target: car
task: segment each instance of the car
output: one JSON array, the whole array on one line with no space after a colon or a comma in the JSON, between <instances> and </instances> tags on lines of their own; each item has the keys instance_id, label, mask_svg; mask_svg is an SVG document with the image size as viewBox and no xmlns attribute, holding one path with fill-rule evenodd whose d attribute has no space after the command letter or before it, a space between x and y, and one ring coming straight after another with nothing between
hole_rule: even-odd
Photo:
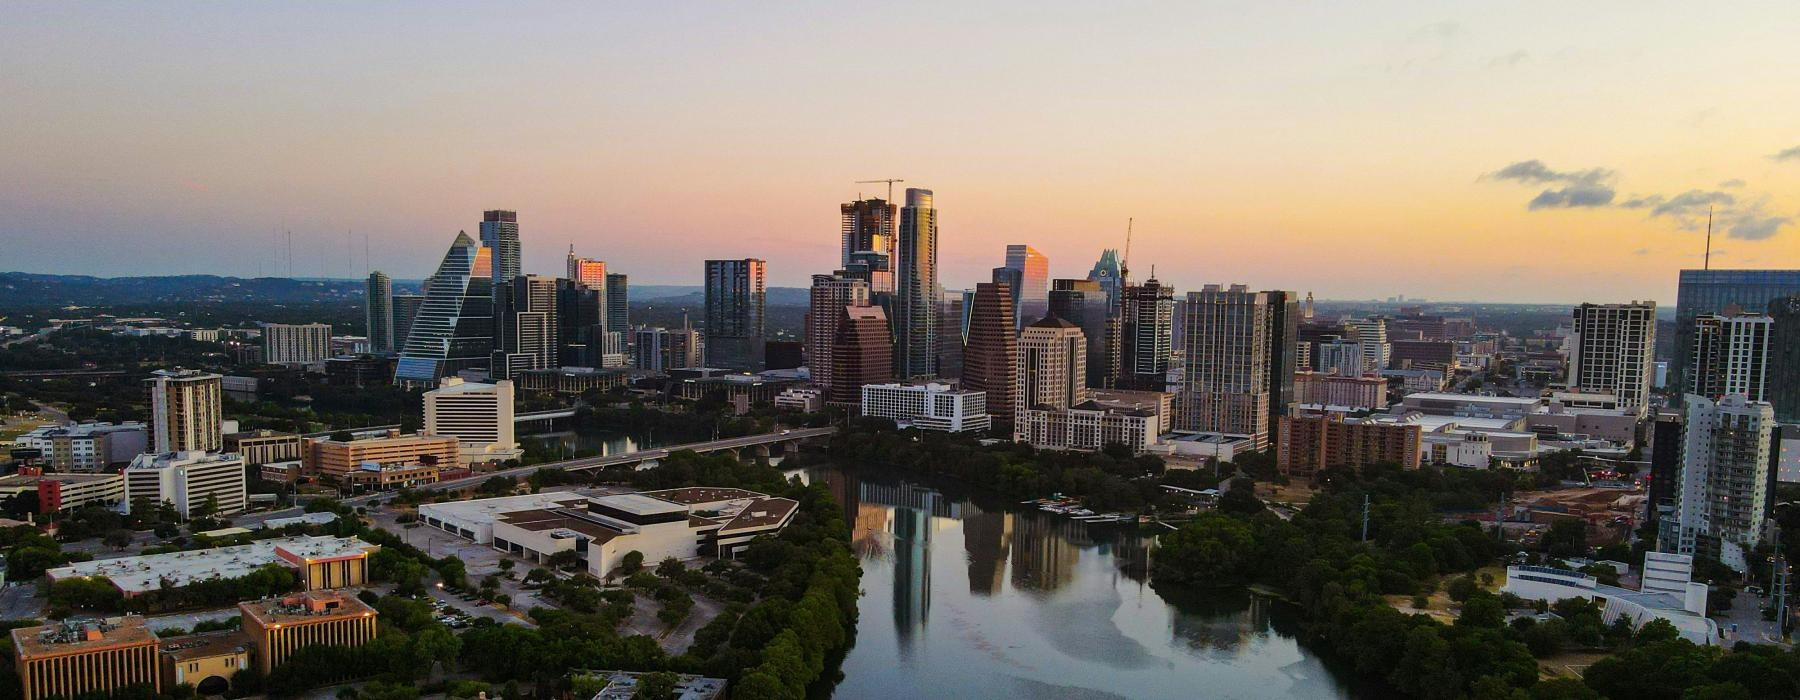
<instances>
[{"instance_id":1,"label":"car","mask_svg":"<svg viewBox=\"0 0 1800 700\"><path fill-rule=\"evenodd\" d=\"M1760 596L1764 595L1764 591L1761 587L1755 586L1748 586L1743 589L1745 593L1749 593Z\"/></svg>"}]
</instances>

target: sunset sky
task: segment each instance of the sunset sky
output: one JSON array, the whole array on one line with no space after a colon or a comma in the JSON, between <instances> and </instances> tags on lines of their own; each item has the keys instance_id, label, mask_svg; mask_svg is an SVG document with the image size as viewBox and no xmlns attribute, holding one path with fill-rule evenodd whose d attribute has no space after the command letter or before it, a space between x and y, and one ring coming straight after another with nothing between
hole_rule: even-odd
<instances>
[{"instance_id":1,"label":"sunset sky","mask_svg":"<svg viewBox=\"0 0 1800 700\"><path fill-rule=\"evenodd\" d=\"M853 181L891 177L934 190L942 218L942 276L947 288L985 280L1008 243L1030 243L1050 257L1053 276L1084 276L1102 247L1122 247L1127 217L1137 218L1131 265L1186 290L1211 281L1313 292L1321 298L1415 297L1543 302L1673 300L1677 269L1699 266L1707 204L1718 206L1714 267L1800 267L1800 3L1276 3L1202 6L1198 3L135 3L18 3L0 10L0 270L103 275L285 273L278 231L293 231L297 276L360 276L370 266L407 279L427 275L459 228L474 232L483 208L518 210L528 272L556 274L569 244L646 284L698 284L704 258L766 257L772 285L798 286L837 265L837 204L885 189Z\"/></svg>"}]
</instances>

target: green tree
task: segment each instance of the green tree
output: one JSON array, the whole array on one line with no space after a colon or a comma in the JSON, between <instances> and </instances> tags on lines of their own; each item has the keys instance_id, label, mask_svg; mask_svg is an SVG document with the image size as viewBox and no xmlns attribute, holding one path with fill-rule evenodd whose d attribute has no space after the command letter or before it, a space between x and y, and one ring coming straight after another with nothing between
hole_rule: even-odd
<instances>
[{"instance_id":1,"label":"green tree","mask_svg":"<svg viewBox=\"0 0 1800 700\"><path fill-rule=\"evenodd\" d=\"M636 687L632 696L632 700L669 700L673 697L679 678L674 673L666 672L654 672L644 674L638 677Z\"/></svg>"}]
</instances>

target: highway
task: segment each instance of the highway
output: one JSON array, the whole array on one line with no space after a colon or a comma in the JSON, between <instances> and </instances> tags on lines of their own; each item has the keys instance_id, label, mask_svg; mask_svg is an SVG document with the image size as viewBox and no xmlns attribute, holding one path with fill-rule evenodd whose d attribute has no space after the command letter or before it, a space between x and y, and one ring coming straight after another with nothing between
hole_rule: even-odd
<instances>
[{"instance_id":1,"label":"highway","mask_svg":"<svg viewBox=\"0 0 1800 700\"><path fill-rule=\"evenodd\" d=\"M702 453L723 450L744 448L831 435L838 431L836 427L819 428L799 428L768 433L663 447L605 456L558 461L481 473L467 477L424 485L414 488L419 491L440 491L472 488L493 477L526 477L541 469L560 469L574 471L601 469L663 458L674 452L688 450ZM345 499L345 503L354 505L387 495L381 491Z\"/></svg>"}]
</instances>

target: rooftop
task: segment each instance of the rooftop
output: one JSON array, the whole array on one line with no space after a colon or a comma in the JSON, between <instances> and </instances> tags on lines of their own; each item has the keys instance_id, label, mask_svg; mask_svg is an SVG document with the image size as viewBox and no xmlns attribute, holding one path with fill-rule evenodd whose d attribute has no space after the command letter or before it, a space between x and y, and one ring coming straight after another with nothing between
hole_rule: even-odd
<instances>
[{"instance_id":1,"label":"rooftop","mask_svg":"<svg viewBox=\"0 0 1800 700\"><path fill-rule=\"evenodd\" d=\"M163 655L177 662L248 652L250 642L247 636L239 630L226 630L173 637L164 640L158 649Z\"/></svg>"},{"instance_id":2,"label":"rooftop","mask_svg":"<svg viewBox=\"0 0 1800 700\"><path fill-rule=\"evenodd\" d=\"M47 473L39 475L28 475L16 474L0 477L0 488L26 486L30 486L42 481L51 481L69 484L88 483L120 479L120 475L109 473Z\"/></svg>"},{"instance_id":3,"label":"rooftop","mask_svg":"<svg viewBox=\"0 0 1800 700\"><path fill-rule=\"evenodd\" d=\"M726 679L712 678L686 674L681 674L678 678L673 696L677 700L712 700L723 697L727 683ZM629 700L635 696L637 680L642 673L619 671L598 671L590 674L604 678L609 678L609 683L590 700Z\"/></svg>"},{"instance_id":4,"label":"rooftop","mask_svg":"<svg viewBox=\"0 0 1800 700\"><path fill-rule=\"evenodd\" d=\"M233 462L242 463L242 457L234 453L219 453L199 451L186 451L157 454L147 453L138 455L127 468L127 470L156 470Z\"/></svg>"},{"instance_id":5,"label":"rooftop","mask_svg":"<svg viewBox=\"0 0 1800 700\"><path fill-rule=\"evenodd\" d=\"M44 626L12 629L13 644L21 658L30 658L80 653L156 642L156 638L141 616L132 615L105 619L70 619Z\"/></svg>"},{"instance_id":6,"label":"rooftop","mask_svg":"<svg viewBox=\"0 0 1800 700\"><path fill-rule=\"evenodd\" d=\"M421 514L429 514L435 517L468 520L493 519L497 514L536 509L550 509L585 503L590 497L579 492L564 491L469 500L427 504L418 507Z\"/></svg>"},{"instance_id":7,"label":"rooftop","mask_svg":"<svg viewBox=\"0 0 1800 700\"><path fill-rule=\"evenodd\" d=\"M286 562L276 549L302 560L330 559L365 554L377 547L353 537L299 536L265 540L249 544L190 551L89 561L51 569L47 573L52 581L75 577L104 577L128 596L161 588L165 579L178 588L202 580L239 578L265 565Z\"/></svg>"},{"instance_id":8,"label":"rooftop","mask_svg":"<svg viewBox=\"0 0 1800 700\"><path fill-rule=\"evenodd\" d=\"M326 618L367 617L376 615L375 611L354 596L341 591L310 591L303 593L254 601L239 602L239 607L243 614L265 625L274 625L313 621Z\"/></svg>"},{"instance_id":9,"label":"rooftop","mask_svg":"<svg viewBox=\"0 0 1800 700\"><path fill-rule=\"evenodd\" d=\"M555 509L537 509L509 512L499 515L496 520L528 531L539 532L550 531L554 537L558 530L565 531L570 535L583 535L597 542L606 542L624 533L620 530L585 516L584 512L575 509L559 508Z\"/></svg>"},{"instance_id":10,"label":"rooftop","mask_svg":"<svg viewBox=\"0 0 1800 700\"><path fill-rule=\"evenodd\" d=\"M648 494L618 494L597 497L591 500L605 506L636 515L648 515L678 512L684 512L688 509L684 504L671 501Z\"/></svg>"}]
</instances>

